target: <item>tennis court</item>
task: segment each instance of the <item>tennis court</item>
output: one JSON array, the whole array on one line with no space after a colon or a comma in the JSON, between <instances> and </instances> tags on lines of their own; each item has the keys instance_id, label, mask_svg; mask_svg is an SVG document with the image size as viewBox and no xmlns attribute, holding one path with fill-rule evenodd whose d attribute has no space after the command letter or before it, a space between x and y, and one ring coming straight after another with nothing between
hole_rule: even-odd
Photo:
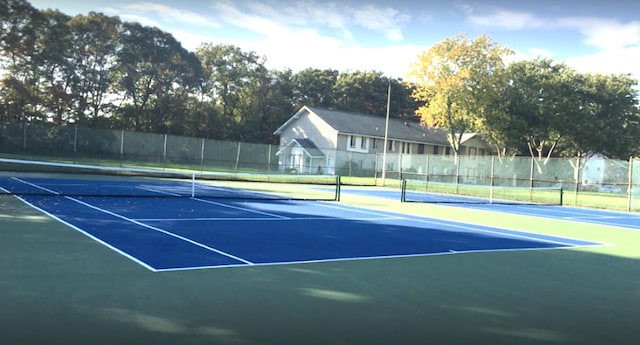
<instances>
[{"instance_id":1,"label":"tennis court","mask_svg":"<svg viewBox=\"0 0 640 345\"><path fill-rule=\"evenodd\" d=\"M32 193L19 197L27 204L74 228L152 270L178 269L355 259L484 251L554 248L597 245L591 242L432 219L387 212L373 211L322 202L291 200L270 200L271 194L267 194L264 201L255 191L248 196L244 190L169 182L157 182L78 180L43 178L14 178L0 179L0 188L13 192ZM168 198L164 195L178 195L193 188L197 190L214 188L222 196L215 198L191 197ZM118 190L125 195L133 190L142 190L144 198L117 197ZM89 196L104 190L110 196ZM149 197L148 193L163 194L157 197Z\"/></svg>"},{"instance_id":2,"label":"tennis court","mask_svg":"<svg viewBox=\"0 0 640 345\"><path fill-rule=\"evenodd\" d=\"M434 193L420 193L413 196L413 202L423 203L444 204L453 207L504 213L516 215L540 217L573 221L610 226L616 226L640 230L640 215L636 213L565 206L558 206L554 204L522 201L514 201L510 199L490 199L486 197L475 197ZM392 200L399 200L403 197L400 190L390 189L380 189L374 190L357 187L342 188L344 194L350 194L362 196L367 196ZM556 200L560 198L558 194L562 191L559 189L541 189L545 196L552 195L551 199Z\"/></svg>"},{"instance_id":3,"label":"tennis court","mask_svg":"<svg viewBox=\"0 0 640 345\"><path fill-rule=\"evenodd\" d=\"M91 344L390 344L481 344L635 344L640 307L637 245L640 241L636 214L526 204L452 203L401 203L398 189L339 187L326 183L245 182L167 177L163 172L156 176L72 175L19 171L0 175L0 210L2 287L0 325L3 343Z\"/></svg>"}]
</instances>

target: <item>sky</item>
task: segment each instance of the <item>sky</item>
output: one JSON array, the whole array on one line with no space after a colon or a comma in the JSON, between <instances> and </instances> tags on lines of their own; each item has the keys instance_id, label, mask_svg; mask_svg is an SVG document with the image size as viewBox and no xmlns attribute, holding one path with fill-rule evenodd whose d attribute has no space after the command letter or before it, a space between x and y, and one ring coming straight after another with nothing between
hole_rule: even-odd
<instances>
[{"instance_id":1,"label":"sky","mask_svg":"<svg viewBox=\"0 0 640 345\"><path fill-rule=\"evenodd\" d=\"M487 34L494 42L515 51L509 60L548 58L565 63L582 73L629 74L640 80L640 0L538 0L534 1L504 0L304 0L300 1L288 0L181 0L28 0L35 7L39 9L53 8L70 15L86 14L92 11L159 28L170 33L187 49L193 51L203 43L231 44L247 52L254 52L266 58L266 66L271 69L290 69L296 72L306 68L333 69L341 72L379 71L390 77L403 79L421 54L440 41L462 34L472 38Z\"/></svg>"}]
</instances>

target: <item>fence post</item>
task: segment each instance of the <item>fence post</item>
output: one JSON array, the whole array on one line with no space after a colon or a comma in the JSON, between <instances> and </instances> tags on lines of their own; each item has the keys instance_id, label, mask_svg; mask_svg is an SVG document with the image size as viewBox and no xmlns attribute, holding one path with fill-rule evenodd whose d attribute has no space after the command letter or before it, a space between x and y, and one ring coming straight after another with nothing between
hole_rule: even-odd
<instances>
[{"instance_id":1,"label":"fence post","mask_svg":"<svg viewBox=\"0 0 640 345\"><path fill-rule=\"evenodd\" d=\"M577 173L575 177L574 200L574 206L578 206L578 197L580 181L580 176L581 158L579 154L577 157L577 165L576 163L577 169Z\"/></svg>"},{"instance_id":2,"label":"fence post","mask_svg":"<svg viewBox=\"0 0 640 345\"><path fill-rule=\"evenodd\" d=\"M200 159L201 171L202 173L204 170L204 161L205 143L205 138L202 138L201 149Z\"/></svg>"},{"instance_id":3,"label":"fence post","mask_svg":"<svg viewBox=\"0 0 640 345\"><path fill-rule=\"evenodd\" d=\"M23 149L26 149L27 147L27 129L28 123L24 122L23 125Z\"/></svg>"},{"instance_id":4,"label":"fence post","mask_svg":"<svg viewBox=\"0 0 640 345\"><path fill-rule=\"evenodd\" d=\"M163 155L162 159L163 163L163 167L166 167L166 163L167 149L167 142L168 136L165 132L164 136L163 151Z\"/></svg>"},{"instance_id":5,"label":"fence post","mask_svg":"<svg viewBox=\"0 0 640 345\"><path fill-rule=\"evenodd\" d=\"M77 152L77 142L78 128L77 124L75 125L74 126L74 134L73 147L73 151L74 153Z\"/></svg>"},{"instance_id":6,"label":"fence post","mask_svg":"<svg viewBox=\"0 0 640 345\"><path fill-rule=\"evenodd\" d=\"M238 143L236 159L234 171L237 172L238 170L239 161L241 149L241 142L239 141Z\"/></svg>"},{"instance_id":7,"label":"fence post","mask_svg":"<svg viewBox=\"0 0 640 345\"><path fill-rule=\"evenodd\" d=\"M425 181L429 181L430 173L429 169L430 167L430 160L431 154L427 154L429 155L426 155L426 173L425 171L426 175Z\"/></svg>"},{"instance_id":8,"label":"fence post","mask_svg":"<svg viewBox=\"0 0 640 345\"><path fill-rule=\"evenodd\" d=\"M267 170L267 172L270 173L271 163L271 158L272 146L273 145L269 144L268 149Z\"/></svg>"},{"instance_id":9,"label":"fence post","mask_svg":"<svg viewBox=\"0 0 640 345\"><path fill-rule=\"evenodd\" d=\"M533 188L534 184L534 172L535 158L533 157L531 157L530 166L529 186L531 188Z\"/></svg>"},{"instance_id":10,"label":"fence post","mask_svg":"<svg viewBox=\"0 0 640 345\"><path fill-rule=\"evenodd\" d=\"M353 152L350 151L349 154L348 174L349 178L350 177L354 176L352 174L353 155Z\"/></svg>"},{"instance_id":11,"label":"fence post","mask_svg":"<svg viewBox=\"0 0 640 345\"><path fill-rule=\"evenodd\" d=\"M456 171L455 180L456 194L460 193L459 192L460 172L460 156L457 152L455 155L455 159Z\"/></svg>"},{"instance_id":12,"label":"fence post","mask_svg":"<svg viewBox=\"0 0 640 345\"><path fill-rule=\"evenodd\" d=\"M123 130L121 130L120 147L120 162L122 166L123 161L124 149L124 137L125 131Z\"/></svg>"},{"instance_id":13,"label":"fence post","mask_svg":"<svg viewBox=\"0 0 640 345\"><path fill-rule=\"evenodd\" d=\"M490 203L492 203L493 199L493 194L494 180L494 176L495 156L491 156L490 176Z\"/></svg>"},{"instance_id":14,"label":"fence post","mask_svg":"<svg viewBox=\"0 0 640 345\"><path fill-rule=\"evenodd\" d=\"M630 156L629 161L628 175L627 196L627 211L630 212L632 211L632 189L634 184L633 177L633 170L634 158Z\"/></svg>"},{"instance_id":15,"label":"fence post","mask_svg":"<svg viewBox=\"0 0 640 345\"><path fill-rule=\"evenodd\" d=\"M376 151L374 154L374 185L377 186L377 181L378 173L377 175L378 165L378 154Z\"/></svg>"}]
</instances>

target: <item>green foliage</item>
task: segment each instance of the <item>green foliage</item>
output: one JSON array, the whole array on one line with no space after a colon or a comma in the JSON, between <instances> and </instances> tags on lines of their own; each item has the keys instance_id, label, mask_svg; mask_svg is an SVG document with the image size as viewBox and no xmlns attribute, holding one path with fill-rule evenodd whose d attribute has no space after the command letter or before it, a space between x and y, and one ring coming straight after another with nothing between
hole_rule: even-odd
<instances>
[{"instance_id":1,"label":"green foliage","mask_svg":"<svg viewBox=\"0 0 640 345\"><path fill-rule=\"evenodd\" d=\"M422 103L417 112L421 118L422 122L432 127L439 127L449 131L451 146L454 151L458 153L462 136L466 131L482 131L486 117L492 115L487 111L492 100L498 95L499 85L496 81L496 76L500 76L504 66L502 57L512 52L508 49L504 48L493 42L488 36L482 36L470 41L464 34L440 42L419 56L411 74L412 80L416 86L412 96L416 100Z\"/></svg>"},{"instance_id":2,"label":"green foliage","mask_svg":"<svg viewBox=\"0 0 640 345\"><path fill-rule=\"evenodd\" d=\"M512 147L520 147L522 152L527 152L540 161L549 158L557 151L564 156L573 156L596 152L605 154L612 157L625 159L636 152L639 127L638 102L634 89L636 82L627 76L581 74L563 64L558 64L548 59L515 62L508 66L506 72L507 77L503 92L496 103L502 106L502 116L488 124L502 135L502 140Z\"/></svg>"}]
</instances>

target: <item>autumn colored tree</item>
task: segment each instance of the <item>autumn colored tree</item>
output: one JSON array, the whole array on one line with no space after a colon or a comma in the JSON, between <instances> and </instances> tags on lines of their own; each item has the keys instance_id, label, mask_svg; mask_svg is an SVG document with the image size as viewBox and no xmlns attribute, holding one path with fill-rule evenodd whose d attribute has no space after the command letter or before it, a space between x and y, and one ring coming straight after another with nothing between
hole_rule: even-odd
<instances>
[{"instance_id":1,"label":"autumn colored tree","mask_svg":"<svg viewBox=\"0 0 640 345\"><path fill-rule=\"evenodd\" d=\"M502 58L512 51L502 47L484 35L470 41L464 34L439 42L426 52L420 55L409 75L410 82L416 85L412 97L423 104L416 111L422 122L432 127L441 127L449 132L451 146L456 155L459 153L460 145L463 134L469 131L478 131L482 129L485 117L493 115L488 111L490 102L499 92L499 83L496 83L495 76L500 75L505 66Z\"/></svg>"}]
</instances>

